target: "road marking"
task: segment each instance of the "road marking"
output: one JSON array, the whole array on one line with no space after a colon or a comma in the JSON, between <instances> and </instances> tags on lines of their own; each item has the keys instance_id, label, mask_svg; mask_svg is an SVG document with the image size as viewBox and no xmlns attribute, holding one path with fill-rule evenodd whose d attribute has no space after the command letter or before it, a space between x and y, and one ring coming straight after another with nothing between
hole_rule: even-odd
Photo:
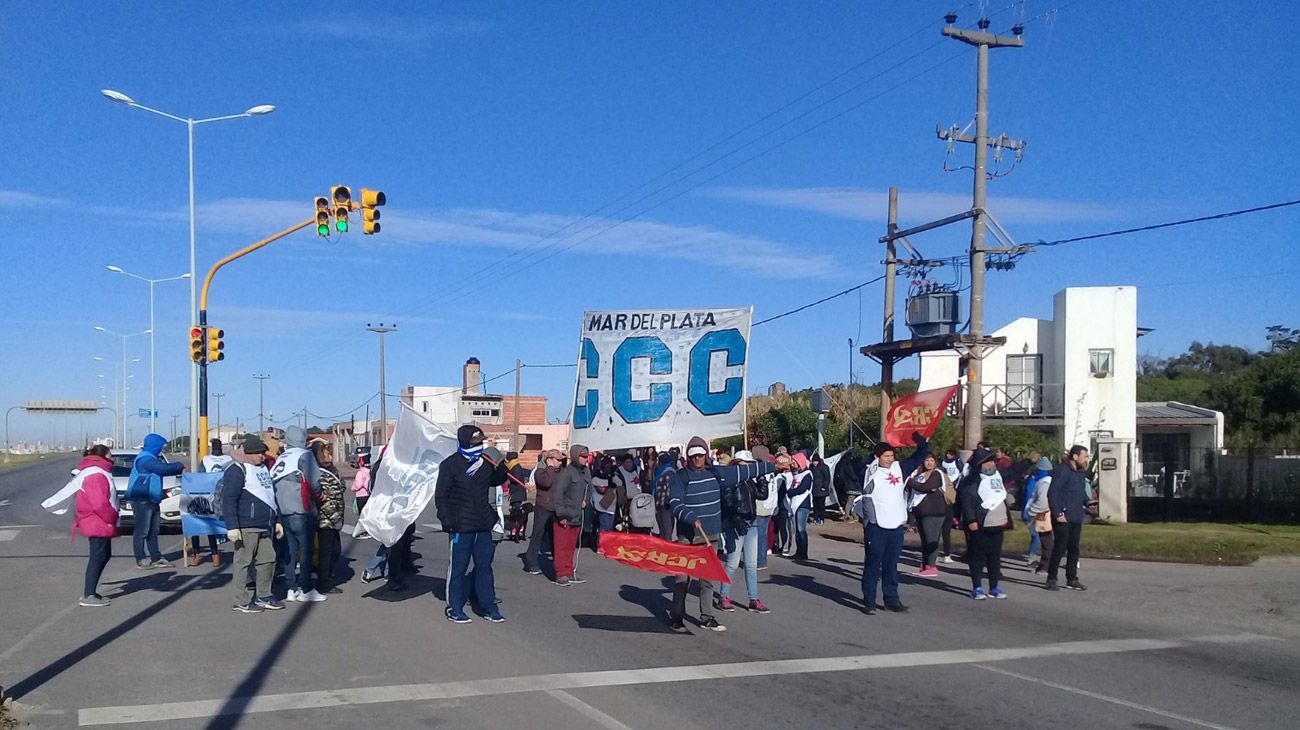
<instances>
[{"instance_id":1,"label":"road marking","mask_svg":"<svg viewBox=\"0 0 1300 730\"><path fill-rule=\"evenodd\" d=\"M6 507L11 505L11 501L7 499L3 499L5 500L0 500L0 507Z\"/></svg>"},{"instance_id":2,"label":"road marking","mask_svg":"<svg viewBox=\"0 0 1300 730\"><path fill-rule=\"evenodd\" d=\"M12 541L22 531L18 529L0 529L0 542Z\"/></svg>"},{"instance_id":3,"label":"road marking","mask_svg":"<svg viewBox=\"0 0 1300 730\"><path fill-rule=\"evenodd\" d=\"M1094 699L1153 714L1184 723L1216 730L1234 730L1231 727L1201 720L1187 716L1169 712L1161 709L1081 689L986 665L976 664L978 668L1006 676Z\"/></svg>"},{"instance_id":4,"label":"road marking","mask_svg":"<svg viewBox=\"0 0 1300 730\"><path fill-rule=\"evenodd\" d=\"M1072 655L1089 655L1185 648L1199 641L1196 637L1185 639L1122 639L1067 642L1034 646L954 650L762 661L534 675L437 683L364 687L144 705L87 708L79 710L79 724L83 726L171 721L214 717L224 714L249 714L340 706L452 699L507 694L690 681L895 668L970 664ZM1264 639L1250 634L1240 640L1248 641ZM1213 641L1224 642L1227 637L1213 637Z\"/></svg>"},{"instance_id":5,"label":"road marking","mask_svg":"<svg viewBox=\"0 0 1300 730\"><path fill-rule=\"evenodd\" d=\"M60 610L54 613L32 630L27 633L20 641L0 654L0 663L7 660L47 632L53 625L73 611L77 607L77 603L70 603Z\"/></svg>"},{"instance_id":6,"label":"road marking","mask_svg":"<svg viewBox=\"0 0 1300 730\"><path fill-rule=\"evenodd\" d=\"M550 690L545 693L610 730L635 730L610 715L587 703L567 692L560 690Z\"/></svg>"}]
</instances>

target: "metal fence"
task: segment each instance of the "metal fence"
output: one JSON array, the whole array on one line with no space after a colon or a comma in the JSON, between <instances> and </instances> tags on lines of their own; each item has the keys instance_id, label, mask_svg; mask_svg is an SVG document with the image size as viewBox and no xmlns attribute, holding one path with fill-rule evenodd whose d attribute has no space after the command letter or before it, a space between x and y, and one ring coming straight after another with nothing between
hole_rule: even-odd
<instances>
[{"instance_id":1,"label":"metal fence","mask_svg":"<svg viewBox=\"0 0 1300 730\"><path fill-rule=\"evenodd\" d=\"M1214 449L1171 449L1161 454L1143 454L1141 476L1130 488L1130 520L1139 522L1188 520L1230 522L1300 523L1300 449L1251 449L1223 454Z\"/></svg>"}]
</instances>

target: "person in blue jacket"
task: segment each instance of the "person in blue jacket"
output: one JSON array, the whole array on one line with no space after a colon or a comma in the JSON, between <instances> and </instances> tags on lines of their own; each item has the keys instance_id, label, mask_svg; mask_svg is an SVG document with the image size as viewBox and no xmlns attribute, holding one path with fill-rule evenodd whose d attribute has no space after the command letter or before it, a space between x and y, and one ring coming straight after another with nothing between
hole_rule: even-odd
<instances>
[{"instance_id":1,"label":"person in blue jacket","mask_svg":"<svg viewBox=\"0 0 1300 730\"><path fill-rule=\"evenodd\" d=\"M163 478L180 475L186 468L183 463L168 463L160 455L167 442L163 436L152 432L144 438L142 450L134 461L129 480L126 496L132 507L134 519L133 541L134 555L138 569L170 567L170 563L162 557L158 544L160 521L160 504L164 497Z\"/></svg>"}]
</instances>

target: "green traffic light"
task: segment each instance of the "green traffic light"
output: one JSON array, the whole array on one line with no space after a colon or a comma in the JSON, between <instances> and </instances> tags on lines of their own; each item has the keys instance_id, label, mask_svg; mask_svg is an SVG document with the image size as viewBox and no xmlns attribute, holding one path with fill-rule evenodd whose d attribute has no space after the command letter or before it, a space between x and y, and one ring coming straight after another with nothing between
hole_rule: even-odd
<instances>
[{"instance_id":1,"label":"green traffic light","mask_svg":"<svg viewBox=\"0 0 1300 730\"><path fill-rule=\"evenodd\" d=\"M318 225L317 230L319 236L326 237L329 235L329 228L327 224Z\"/></svg>"},{"instance_id":2,"label":"green traffic light","mask_svg":"<svg viewBox=\"0 0 1300 730\"><path fill-rule=\"evenodd\" d=\"M349 228L349 222L345 219L337 219L335 225L337 232L347 232Z\"/></svg>"}]
</instances>

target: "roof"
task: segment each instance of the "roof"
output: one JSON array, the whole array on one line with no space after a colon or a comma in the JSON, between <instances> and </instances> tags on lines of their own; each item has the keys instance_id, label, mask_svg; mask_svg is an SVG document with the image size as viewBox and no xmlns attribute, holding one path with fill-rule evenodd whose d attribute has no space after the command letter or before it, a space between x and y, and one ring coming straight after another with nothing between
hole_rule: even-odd
<instances>
[{"instance_id":1,"label":"roof","mask_svg":"<svg viewBox=\"0 0 1300 730\"><path fill-rule=\"evenodd\" d=\"M1168 425L1188 426L1197 425L1216 425L1220 414L1216 411L1209 409L1176 402L1138 402L1136 406L1138 424L1147 426Z\"/></svg>"}]
</instances>

